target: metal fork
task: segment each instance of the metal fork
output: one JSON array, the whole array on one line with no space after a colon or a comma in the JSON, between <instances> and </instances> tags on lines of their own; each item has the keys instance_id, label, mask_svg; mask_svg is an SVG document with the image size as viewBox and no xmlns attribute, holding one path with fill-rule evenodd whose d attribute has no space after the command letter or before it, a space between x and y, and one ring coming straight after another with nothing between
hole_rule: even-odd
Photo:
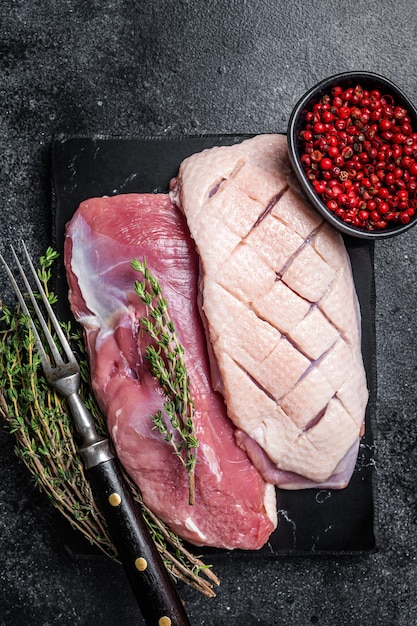
<instances>
[{"instance_id":1,"label":"metal fork","mask_svg":"<svg viewBox=\"0 0 417 626\"><path fill-rule=\"evenodd\" d=\"M154 543L145 522L124 478L119 465L112 451L109 440L98 435L93 418L79 395L80 375L78 363L47 298L25 244L22 242L23 251L32 276L42 300L47 317L43 314L21 263L13 246L12 253L45 340L49 347L50 355L46 351L40 334L13 273L1 254L0 258L15 291L23 312L34 335L44 374L49 384L66 397L81 441L79 451L84 461L88 476L107 522L113 540L146 624L157 626L190 626L185 610ZM48 317L62 349L57 346L48 326Z\"/></svg>"},{"instance_id":2,"label":"metal fork","mask_svg":"<svg viewBox=\"0 0 417 626\"><path fill-rule=\"evenodd\" d=\"M83 443L79 451L83 458L87 469L112 457L112 453L109 449L109 441L98 436L92 416L83 403L78 393L80 386L80 370L76 359L47 298L25 244L22 242L23 251L47 313L61 346L63 353L59 350L50 331L36 299L22 265L13 247L11 249L17 266L48 345L53 362L49 357L45 349L37 328L30 313L24 297L13 274L2 255L0 257L18 298L22 310L27 319L35 338L36 347L41 359L42 367L45 377L49 384L67 398L74 419L75 425Z\"/></svg>"}]
</instances>

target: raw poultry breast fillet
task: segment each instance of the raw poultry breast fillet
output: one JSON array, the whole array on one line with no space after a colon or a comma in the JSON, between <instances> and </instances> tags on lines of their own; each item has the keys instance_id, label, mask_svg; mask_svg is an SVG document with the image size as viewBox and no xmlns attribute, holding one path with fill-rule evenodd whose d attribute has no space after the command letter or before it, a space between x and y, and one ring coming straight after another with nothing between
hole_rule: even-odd
<instances>
[{"instance_id":1,"label":"raw poultry breast fillet","mask_svg":"<svg viewBox=\"0 0 417 626\"><path fill-rule=\"evenodd\" d=\"M123 466L140 488L145 503L178 534L194 544L229 548L258 549L266 542L277 523L274 487L266 483L235 440L233 424L227 416L223 398L211 388L206 341L197 305L198 260L183 217L166 195L127 194L120 196L90 199L82 203L67 227L65 245L65 262L70 290L70 304L75 317L83 326L91 366L93 390L107 419L108 428ZM150 416L163 408L164 397L160 385L150 373L144 352L150 340L138 321L147 312L134 290L135 281L142 277L129 266L133 257L146 259L148 267L160 282L180 342L185 347L185 358L195 409L194 421L199 443L195 477L196 484L195 505L189 506L187 473L161 434L155 430Z\"/></svg>"},{"instance_id":2,"label":"raw poultry breast fillet","mask_svg":"<svg viewBox=\"0 0 417 626\"><path fill-rule=\"evenodd\" d=\"M200 257L201 291L200 305L210 348L213 387L223 394L229 415L237 428L236 438L266 479L284 488L300 488L318 485L339 488L346 486L352 474L363 429L368 393L361 351L359 310L349 259L341 236L315 213L288 183L291 179L285 137L281 135L261 135L232 146L215 147L189 157L181 164L177 178L171 182L171 196L183 212Z\"/></svg>"}]
</instances>

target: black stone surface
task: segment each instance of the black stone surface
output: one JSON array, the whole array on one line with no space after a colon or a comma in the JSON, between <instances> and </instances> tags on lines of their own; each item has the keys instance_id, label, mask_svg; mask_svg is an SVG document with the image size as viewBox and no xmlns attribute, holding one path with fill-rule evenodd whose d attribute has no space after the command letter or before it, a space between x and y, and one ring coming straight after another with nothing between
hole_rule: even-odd
<instances>
[{"instance_id":1,"label":"black stone surface","mask_svg":"<svg viewBox=\"0 0 417 626\"><path fill-rule=\"evenodd\" d=\"M1 249L23 236L35 254L41 254L51 240L50 146L56 134L181 137L198 134L284 132L291 109L306 89L326 76L346 70L375 71L394 81L415 103L417 98L416 50L417 24L414 2L383 0L374 5L364 0L348 3L342 0L280 1L203 1L66 0L4 0L0 5L0 133ZM378 380L375 451L377 484L378 549L372 554L287 556L262 560L255 555L242 561L219 555L213 558L214 568L222 581L216 598L208 600L187 587L180 587L192 624L204 626L345 625L408 626L417 624L416 556L417 514L416 489L417 468L416 425L417 368L416 331L417 290L416 247L417 229L375 245L376 314ZM77 546L76 556L66 548L74 544L70 530L35 487L13 453L13 439L0 428L0 624L5 626L75 624L112 626L142 623L120 567ZM0 275L0 292L5 302L13 300L4 276Z\"/></svg>"},{"instance_id":2,"label":"black stone surface","mask_svg":"<svg viewBox=\"0 0 417 626\"><path fill-rule=\"evenodd\" d=\"M278 490L278 527L258 554L267 555L286 553L350 552L373 550L375 545L374 491L375 487L374 472L375 389L376 385L374 309L373 243L356 238L346 237L345 241L351 260L353 274L361 312L362 330L362 348L369 392L369 398L365 419L365 435L361 440L355 470L347 488L339 490L317 489L291 490ZM244 140L245 136L230 135L178 138L137 139L66 137L61 135L54 140L52 148L53 234L54 247L62 254L55 266L55 290L58 296L57 314L62 321L73 320L68 301L68 288L63 257L65 227L83 199L126 193L168 192L170 180L176 175L180 162L189 155L216 145L230 145Z\"/></svg>"}]
</instances>

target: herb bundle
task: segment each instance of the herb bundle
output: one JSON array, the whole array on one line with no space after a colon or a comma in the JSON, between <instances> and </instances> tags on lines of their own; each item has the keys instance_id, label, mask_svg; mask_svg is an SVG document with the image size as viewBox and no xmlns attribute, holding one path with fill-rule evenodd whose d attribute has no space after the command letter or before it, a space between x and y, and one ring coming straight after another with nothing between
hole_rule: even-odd
<instances>
[{"instance_id":1,"label":"herb bundle","mask_svg":"<svg viewBox=\"0 0 417 626\"><path fill-rule=\"evenodd\" d=\"M133 259L131 263L132 268L142 274L143 281L135 281L135 290L147 308L148 317L144 316L140 317L140 324L149 335L154 343L149 345L145 351L145 356L149 363L151 373L159 381L167 399L163 404L168 421L160 410L152 417L154 426L174 448L174 453L184 465L188 473L189 489L189 504L193 505L195 501L195 482L194 477L198 442L195 432L193 420L194 406L189 387L189 381L184 360L184 349L178 340L173 322L169 315L167 304L158 281L150 272L144 260Z\"/></svg>"},{"instance_id":2,"label":"herb bundle","mask_svg":"<svg viewBox=\"0 0 417 626\"><path fill-rule=\"evenodd\" d=\"M77 452L72 421L65 398L58 395L47 383L43 375L33 336L28 327L27 321L18 308L14 310L1 305L0 323L0 414L5 421L7 430L15 436L15 452L25 465L41 489L65 518L95 546L111 558L117 560L117 553L110 536L105 521L96 504L80 457ZM192 586L209 597L215 596L214 587L220 583L211 568L187 550L181 539L174 534L144 504L139 490L126 475L134 496L140 506L153 538L168 570L174 578ZM107 437L105 421L99 411L89 384L90 373L81 331L72 329L70 323L62 325L65 334L79 355L82 384L81 392L84 400L95 418L97 430ZM58 254L49 247L45 255L40 260L39 277L51 304L56 303L57 297L49 289L52 265Z\"/></svg>"}]
</instances>

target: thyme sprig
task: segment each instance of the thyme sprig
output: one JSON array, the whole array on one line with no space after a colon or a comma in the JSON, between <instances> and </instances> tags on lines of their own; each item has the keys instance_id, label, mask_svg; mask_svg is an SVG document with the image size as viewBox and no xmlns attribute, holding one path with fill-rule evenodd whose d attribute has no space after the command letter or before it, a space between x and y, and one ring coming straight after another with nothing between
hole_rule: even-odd
<instances>
[{"instance_id":1,"label":"thyme sprig","mask_svg":"<svg viewBox=\"0 0 417 626\"><path fill-rule=\"evenodd\" d=\"M184 357L184 348L180 343L177 336L174 323L169 315L167 301L163 296L161 286L156 277L152 275L146 264L146 260L141 261L136 258L131 261L131 267L136 271L142 274L142 280L135 281L135 290L147 309L147 315L140 317L141 327L148 333L153 343L146 347L145 356L149 363L151 374L159 381L166 396L166 400L163 405L164 413L160 410L151 416L154 426L173 447L174 453L183 464L187 471L189 487L189 504L193 505L195 501L195 471L198 443L193 420L194 406L190 391L189 377L187 373Z\"/></svg>"},{"instance_id":2,"label":"thyme sprig","mask_svg":"<svg viewBox=\"0 0 417 626\"><path fill-rule=\"evenodd\" d=\"M117 560L117 552L112 542L105 520L96 504L79 455L76 446L72 419L65 399L50 388L43 375L33 336L28 330L27 320L18 308L13 310L0 304L0 415L5 421L6 427L15 437L15 452L30 472L36 483L62 515L92 544L110 558ZM173 578L184 582L209 597L215 597L214 586L219 584L219 580L208 565L185 549L182 541L160 520L143 503L139 489L125 473L125 478L129 481L135 499L139 504L156 546ZM97 430L107 438L108 433L104 418L100 412L90 387L90 372L81 329L62 323L63 330L79 356L82 382L81 392L86 403L95 418ZM38 274L51 304L56 303L57 297L49 288L52 267L58 253L49 248L41 258Z\"/></svg>"}]
</instances>

